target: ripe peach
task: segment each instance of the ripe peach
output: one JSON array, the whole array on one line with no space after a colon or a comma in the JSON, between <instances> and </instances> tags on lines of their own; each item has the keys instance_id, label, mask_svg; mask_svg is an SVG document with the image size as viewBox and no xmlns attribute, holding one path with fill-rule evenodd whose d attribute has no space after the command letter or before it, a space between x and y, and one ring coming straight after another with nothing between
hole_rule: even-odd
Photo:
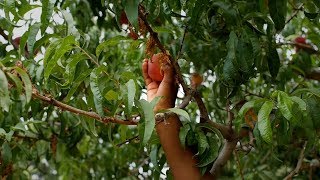
<instances>
[{"instance_id":1,"label":"ripe peach","mask_svg":"<svg viewBox=\"0 0 320 180\"><path fill-rule=\"evenodd\" d=\"M297 43L306 44L306 39L303 37L297 37L297 39L296 37L294 41Z\"/></svg>"},{"instance_id":2,"label":"ripe peach","mask_svg":"<svg viewBox=\"0 0 320 180\"><path fill-rule=\"evenodd\" d=\"M161 65L159 61L159 59L161 55L160 53L158 54L156 54L152 56L151 60L148 61L148 74L152 80L157 81L162 81L163 77L164 77L162 72L161 71Z\"/></svg>"}]
</instances>

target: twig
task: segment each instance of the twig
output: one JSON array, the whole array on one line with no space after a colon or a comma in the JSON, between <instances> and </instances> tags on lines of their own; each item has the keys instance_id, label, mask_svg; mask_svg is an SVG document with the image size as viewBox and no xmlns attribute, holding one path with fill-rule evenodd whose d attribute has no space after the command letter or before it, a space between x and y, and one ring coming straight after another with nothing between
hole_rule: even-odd
<instances>
[{"instance_id":1,"label":"twig","mask_svg":"<svg viewBox=\"0 0 320 180\"><path fill-rule=\"evenodd\" d=\"M306 148L307 142L308 141L305 141L303 146L300 152L299 158L295 169L283 179L287 180L292 179L292 178L294 175L299 173L304 157L304 153Z\"/></svg>"},{"instance_id":2,"label":"twig","mask_svg":"<svg viewBox=\"0 0 320 180\"><path fill-rule=\"evenodd\" d=\"M134 140L139 139L139 138L138 134L137 136L132 137L128 139L123 142L120 143L115 146L120 147L123 145L127 143L129 143Z\"/></svg>"},{"instance_id":3,"label":"twig","mask_svg":"<svg viewBox=\"0 0 320 180\"><path fill-rule=\"evenodd\" d=\"M187 27L189 26L186 26L184 30L184 32L183 37L181 41L179 50L177 56L176 60L177 62L180 57L182 50L185 38L187 31Z\"/></svg>"},{"instance_id":4,"label":"twig","mask_svg":"<svg viewBox=\"0 0 320 180\"><path fill-rule=\"evenodd\" d=\"M226 104L226 109L227 113L228 121L229 130L232 130L233 122L233 118L230 111L230 101L228 98Z\"/></svg>"},{"instance_id":5,"label":"twig","mask_svg":"<svg viewBox=\"0 0 320 180\"><path fill-rule=\"evenodd\" d=\"M183 109L188 105L191 100L194 93L194 91L192 91L192 92L184 97L182 102L178 107L178 108Z\"/></svg>"},{"instance_id":6,"label":"twig","mask_svg":"<svg viewBox=\"0 0 320 180\"><path fill-rule=\"evenodd\" d=\"M8 40L8 36L4 33L4 31L0 26L0 35L4 37L4 39Z\"/></svg>"},{"instance_id":7,"label":"twig","mask_svg":"<svg viewBox=\"0 0 320 180\"><path fill-rule=\"evenodd\" d=\"M235 153L236 161L237 163L240 175L242 180L244 180L244 175L243 174L241 165L240 160L238 156L238 152L236 150Z\"/></svg>"},{"instance_id":8,"label":"twig","mask_svg":"<svg viewBox=\"0 0 320 180\"><path fill-rule=\"evenodd\" d=\"M296 10L294 12L285 23L286 24L287 24L297 15L300 10L302 10L302 8L304 4L302 3L299 7L298 5L298 9L297 7Z\"/></svg>"}]
</instances>

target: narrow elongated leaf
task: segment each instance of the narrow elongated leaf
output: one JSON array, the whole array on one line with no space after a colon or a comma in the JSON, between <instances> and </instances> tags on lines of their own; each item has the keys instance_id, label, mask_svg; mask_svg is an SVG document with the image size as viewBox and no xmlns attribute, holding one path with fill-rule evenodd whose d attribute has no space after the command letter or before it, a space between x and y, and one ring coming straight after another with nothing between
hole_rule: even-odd
<instances>
[{"instance_id":1,"label":"narrow elongated leaf","mask_svg":"<svg viewBox=\"0 0 320 180\"><path fill-rule=\"evenodd\" d=\"M254 99L256 100L249 101L244 104L239 111L238 115L242 117L245 115L248 110L254 107L258 104L262 103L263 102L267 100L265 99Z\"/></svg>"},{"instance_id":2,"label":"narrow elongated leaf","mask_svg":"<svg viewBox=\"0 0 320 180\"><path fill-rule=\"evenodd\" d=\"M295 95L300 94L304 92L307 92L312 94L320 98L320 90L315 88L304 88L296 90L293 94Z\"/></svg>"},{"instance_id":3,"label":"narrow elongated leaf","mask_svg":"<svg viewBox=\"0 0 320 180\"><path fill-rule=\"evenodd\" d=\"M22 36L20 39L19 50L19 58L21 58L21 56L25 56L25 50L27 49L25 49L29 35L30 31L26 31Z\"/></svg>"},{"instance_id":4,"label":"narrow elongated leaf","mask_svg":"<svg viewBox=\"0 0 320 180\"><path fill-rule=\"evenodd\" d=\"M2 137L6 135L7 134L5 130L2 128L0 128L0 137Z\"/></svg>"},{"instance_id":5,"label":"narrow elongated leaf","mask_svg":"<svg viewBox=\"0 0 320 180\"><path fill-rule=\"evenodd\" d=\"M68 102L73 95L76 91L80 84L91 74L92 70L93 69L88 69L88 70L80 74L80 76L76 78L76 80L74 81L72 86L64 100L64 101Z\"/></svg>"},{"instance_id":6,"label":"narrow elongated leaf","mask_svg":"<svg viewBox=\"0 0 320 180\"><path fill-rule=\"evenodd\" d=\"M143 143L144 144L146 144L149 140L151 136L155 126L155 119L153 109L154 107L160 99L159 96L158 98L154 98L152 102L149 103L148 101L144 100L143 99L139 100L141 107L142 107L145 120L144 124L145 124L144 130Z\"/></svg>"},{"instance_id":7,"label":"narrow elongated leaf","mask_svg":"<svg viewBox=\"0 0 320 180\"><path fill-rule=\"evenodd\" d=\"M293 116L292 111L293 102L292 101L287 94L281 91L279 91L277 99L278 103L278 106L281 112L286 119L290 121Z\"/></svg>"},{"instance_id":8,"label":"narrow elongated leaf","mask_svg":"<svg viewBox=\"0 0 320 180\"><path fill-rule=\"evenodd\" d=\"M260 110L259 109L258 118L258 128L261 136L263 140L269 144L272 142L272 132L271 123L269 117L270 114L274 106L272 101L266 101L262 106Z\"/></svg>"},{"instance_id":9,"label":"narrow elongated leaf","mask_svg":"<svg viewBox=\"0 0 320 180\"><path fill-rule=\"evenodd\" d=\"M57 47L52 47L52 49L49 49L48 55L47 56L46 54L44 59L45 65L44 76L45 80L47 80L55 66L56 66L57 62L64 54L72 49L74 44L78 44L77 43L74 36L67 36L62 40L61 44L54 43L54 45L52 45ZM52 55L53 51L55 51L53 58ZM47 52L45 53L47 54Z\"/></svg>"},{"instance_id":10,"label":"narrow elongated leaf","mask_svg":"<svg viewBox=\"0 0 320 180\"><path fill-rule=\"evenodd\" d=\"M155 170L159 172L160 174L161 172L160 168L159 170L158 159L158 148L157 146L153 146L153 147L150 153L150 159L152 163L154 166Z\"/></svg>"},{"instance_id":11,"label":"narrow elongated leaf","mask_svg":"<svg viewBox=\"0 0 320 180\"><path fill-rule=\"evenodd\" d=\"M66 22L68 29L68 35L72 35L78 38L79 38L80 35L76 27L76 23L74 22L76 22L73 18L71 13L70 12L66 10L63 10L61 11Z\"/></svg>"},{"instance_id":12,"label":"narrow elongated leaf","mask_svg":"<svg viewBox=\"0 0 320 180\"><path fill-rule=\"evenodd\" d=\"M43 35L48 26L50 19L52 16L53 11L55 2L57 1L55 0L44 0L42 1L42 5L41 22L41 32Z\"/></svg>"},{"instance_id":13,"label":"narrow elongated leaf","mask_svg":"<svg viewBox=\"0 0 320 180\"><path fill-rule=\"evenodd\" d=\"M12 81L13 81L16 88L19 94L21 94L23 87L21 80L16 76L10 73L6 73L7 75L11 80Z\"/></svg>"},{"instance_id":14,"label":"narrow elongated leaf","mask_svg":"<svg viewBox=\"0 0 320 180\"><path fill-rule=\"evenodd\" d=\"M29 29L29 31L27 43L27 47L30 57L32 58L34 54L34 45L36 41L36 35L37 35L40 28L41 23L36 23L32 25Z\"/></svg>"},{"instance_id":15,"label":"narrow elongated leaf","mask_svg":"<svg viewBox=\"0 0 320 180\"><path fill-rule=\"evenodd\" d=\"M280 59L277 51L276 48L270 46L269 50L268 61L268 65L269 71L272 77L275 78L277 77L279 71L280 65Z\"/></svg>"},{"instance_id":16,"label":"narrow elongated leaf","mask_svg":"<svg viewBox=\"0 0 320 180\"><path fill-rule=\"evenodd\" d=\"M204 167L208 165L214 161L217 157L218 156L219 146L217 146L217 142L212 138L208 138L209 144L210 147L207 149L201 157L198 164L196 165L199 167Z\"/></svg>"},{"instance_id":17,"label":"narrow elongated leaf","mask_svg":"<svg viewBox=\"0 0 320 180\"><path fill-rule=\"evenodd\" d=\"M204 133L200 130L198 131L197 132L198 147L198 151L200 155L209 147L209 145L207 141L207 139Z\"/></svg>"},{"instance_id":18,"label":"narrow elongated leaf","mask_svg":"<svg viewBox=\"0 0 320 180\"><path fill-rule=\"evenodd\" d=\"M104 42L98 45L96 49L96 55L98 58L102 51L103 51L109 46L114 46L118 44L119 44L120 41L124 40L128 40L128 38L123 36L116 36L112 38L108 40L107 40Z\"/></svg>"},{"instance_id":19,"label":"narrow elongated leaf","mask_svg":"<svg viewBox=\"0 0 320 180\"><path fill-rule=\"evenodd\" d=\"M133 26L137 29L138 29L138 12L139 0L129 0L131 1L126 1L125 6L125 11L128 18L128 19Z\"/></svg>"},{"instance_id":20,"label":"narrow elongated leaf","mask_svg":"<svg viewBox=\"0 0 320 180\"><path fill-rule=\"evenodd\" d=\"M269 0L268 3L270 15L275 25L276 30L278 30L278 31L283 29L285 25L286 16L287 12L287 0Z\"/></svg>"},{"instance_id":21,"label":"narrow elongated leaf","mask_svg":"<svg viewBox=\"0 0 320 180\"><path fill-rule=\"evenodd\" d=\"M99 79L100 69L96 68L91 72L90 79L90 87L94 97L93 96L95 107L99 115L103 117L104 116L103 105L103 97L99 88Z\"/></svg>"},{"instance_id":22,"label":"narrow elongated leaf","mask_svg":"<svg viewBox=\"0 0 320 180\"><path fill-rule=\"evenodd\" d=\"M2 159L4 164L6 165L10 163L12 159L12 152L11 148L8 143L9 142L5 142L2 144L1 151Z\"/></svg>"},{"instance_id":23,"label":"narrow elongated leaf","mask_svg":"<svg viewBox=\"0 0 320 180\"><path fill-rule=\"evenodd\" d=\"M232 31L229 36L229 39L227 43L228 52L223 68L223 77L228 81L232 81L232 79L236 77L236 72L237 70L234 64L234 63L236 56L236 48L238 44L238 38L236 34Z\"/></svg>"},{"instance_id":24,"label":"narrow elongated leaf","mask_svg":"<svg viewBox=\"0 0 320 180\"><path fill-rule=\"evenodd\" d=\"M8 86L8 82L4 72L0 69L0 106L3 110L8 112L9 110L10 100Z\"/></svg>"},{"instance_id":25,"label":"narrow elongated leaf","mask_svg":"<svg viewBox=\"0 0 320 180\"><path fill-rule=\"evenodd\" d=\"M81 53L77 53L79 54L75 54L71 56L70 57L71 60L66 67L66 71L65 74L66 72L68 79L67 77L67 81L62 85L65 86L71 83L72 82L73 82L76 69L77 65L81 60L85 60L87 57L87 56Z\"/></svg>"},{"instance_id":26,"label":"narrow elongated leaf","mask_svg":"<svg viewBox=\"0 0 320 180\"><path fill-rule=\"evenodd\" d=\"M300 109L300 110L305 111L307 106L305 101L300 98L296 96L293 96L289 98L294 102L297 103Z\"/></svg>"},{"instance_id":27,"label":"narrow elongated leaf","mask_svg":"<svg viewBox=\"0 0 320 180\"><path fill-rule=\"evenodd\" d=\"M32 95L32 84L28 74L25 71L18 67L15 67L15 69L19 74L21 77L22 81L24 84L24 88L26 96L26 100L27 102L25 103L29 103L31 99Z\"/></svg>"},{"instance_id":28,"label":"narrow elongated leaf","mask_svg":"<svg viewBox=\"0 0 320 180\"><path fill-rule=\"evenodd\" d=\"M120 95L116 92L112 90L109 90L104 96L108 101L117 100L119 96Z\"/></svg>"},{"instance_id":29,"label":"narrow elongated leaf","mask_svg":"<svg viewBox=\"0 0 320 180\"><path fill-rule=\"evenodd\" d=\"M185 147L185 144L187 135L191 128L189 124L187 124L185 125L181 127L180 126L179 136L180 142L183 147Z\"/></svg>"},{"instance_id":30,"label":"narrow elongated leaf","mask_svg":"<svg viewBox=\"0 0 320 180\"><path fill-rule=\"evenodd\" d=\"M134 80L130 79L126 84L127 90L127 108L129 115L130 115L133 105L134 99L136 92L136 88Z\"/></svg>"},{"instance_id":31,"label":"narrow elongated leaf","mask_svg":"<svg viewBox=\"0 0 320 180\"><path fill-rule=\"evenodd\" d=\"M178 115L182 116L187 119L187 121L191 122L189 121L191 121L190 118L189 114L184 110L179 108L171 108L167 109L167 110L172 112Z\"/></svg>"}]
</instances>

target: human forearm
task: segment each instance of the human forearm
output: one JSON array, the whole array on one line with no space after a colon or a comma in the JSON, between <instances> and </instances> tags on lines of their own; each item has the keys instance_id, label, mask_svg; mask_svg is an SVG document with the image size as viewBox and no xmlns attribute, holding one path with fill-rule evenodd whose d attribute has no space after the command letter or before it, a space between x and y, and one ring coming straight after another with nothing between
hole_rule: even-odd
<instances>
[{"instance_id":1,"label":"human forearm","mask_svg":"<svg viewBox=\"0 0 320 180\"><path fill-rule=\"evenodd\" d=\"M196 167L196 159L194 159L193 154L187 149L183 148L180 142L179 137L179 132L181 125L178 116L174 115L175 116L170 116L163 122L159 123L156 127L157 132L168 162L172 172L175 179L200 179L201 176L198 167Z\"/></svg>"}]
</instances>

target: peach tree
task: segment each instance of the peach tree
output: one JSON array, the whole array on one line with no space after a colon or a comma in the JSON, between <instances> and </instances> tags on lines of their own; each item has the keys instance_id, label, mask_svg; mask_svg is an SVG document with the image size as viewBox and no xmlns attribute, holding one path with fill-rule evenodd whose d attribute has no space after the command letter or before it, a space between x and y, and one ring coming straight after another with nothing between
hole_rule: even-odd
<instances>
[{"instance_id":1,"label":"peach tree","mask_svg":"<svg viewBox=\"0 0 320 180\"><path fill-rule=\"evenodd\" d=\"M73 179L77 178L90 179L152 179L171 178L171 174L158 138L154 130L156 123L153 108L156 101L150 102L145 101L146 93L141 71L142 60L158 53L164 54L175 69L177 81L180 85L176 107L168 110L179 115L182 125L179 136L182 145L193 150L202 173L209 172L222 178L261 179L290 179L296 176L302 179L320 177L320 155L319 133L320 123L320 71L319 66L320 28L319 13L320 4L318 0L249 0L245 1L227 0L206 1L202 0L179 1L159 0L106 1L102 0L0 0L0 174L2 179L29 179L34 178Z\"/></svg>"}]
</instances>

